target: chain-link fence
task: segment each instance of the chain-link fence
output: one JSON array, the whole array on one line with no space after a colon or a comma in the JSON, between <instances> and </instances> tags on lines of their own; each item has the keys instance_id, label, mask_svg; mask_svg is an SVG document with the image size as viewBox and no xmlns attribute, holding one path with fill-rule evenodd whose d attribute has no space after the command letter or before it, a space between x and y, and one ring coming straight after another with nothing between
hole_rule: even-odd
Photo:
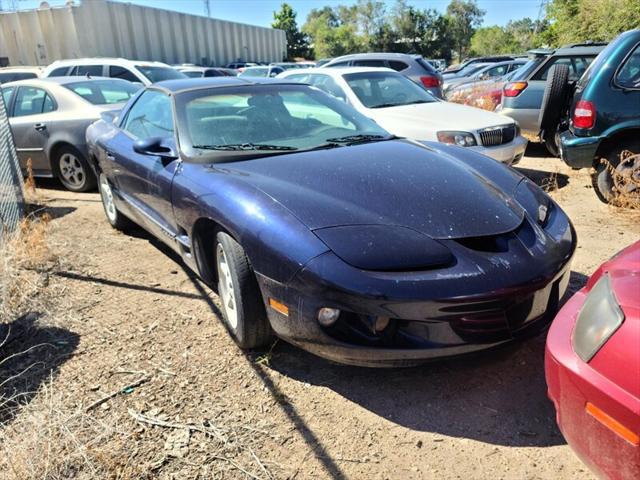
<instances>
[{"instance_id":1,"label":"chain-link fence","mask_svg":"<svg viewBox=\"0 0 640 480\"><path fill-rule=\"evenodd\" d=\"M24 211L23 180L16 152L2 95L0 95L0 242L4 233L15 229L23 215Z\"/></svg>"}]
</instances>

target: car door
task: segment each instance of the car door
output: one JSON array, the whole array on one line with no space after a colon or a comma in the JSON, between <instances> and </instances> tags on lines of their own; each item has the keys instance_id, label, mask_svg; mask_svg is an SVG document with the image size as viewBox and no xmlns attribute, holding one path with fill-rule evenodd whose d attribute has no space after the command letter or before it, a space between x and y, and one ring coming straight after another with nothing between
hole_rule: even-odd
<instances>
[{"instance_id":1,"label":"car door","mask_svg":"<svg viewBox=\"0 0 640 480\"><path fill-rule=\"evenodd\" d=\"M108 157L114 164L114 182L120 194L138 214L141 223L159 236L175 236L175 225L171 200L171 186L179 161L156 155L139 153L134 150L134 145L137 141L160 137L166 145L175 152L174 123L172 101L168 95L160 90L148 89L142 94L125 114L114 137L105 142L104 146Z\"/></svg>"},{"instance_id":2,"label":"car door","mask_svg":"<svg viewBox=\"0 0 640 480\"><path fill-rule=\"evenodd\" d=\"M52 96L44 89L31 86L19 86L13 95L12 108L9 116L9 120L21 168L25 169L30 158L34 174L41 175L51 175L51 167L46 155L45 148L49 134L48 129L51 125L52 113L58 108Z\"/></svg>"}]
</instances>

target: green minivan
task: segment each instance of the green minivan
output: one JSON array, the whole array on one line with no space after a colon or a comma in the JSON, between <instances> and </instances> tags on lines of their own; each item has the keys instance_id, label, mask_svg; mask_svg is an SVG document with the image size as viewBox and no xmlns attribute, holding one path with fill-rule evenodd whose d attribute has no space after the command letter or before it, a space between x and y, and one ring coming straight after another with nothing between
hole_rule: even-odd
<instances>
[{"instance_id":1,"label":"green minivan","mask_svg":"<svg viewBox=\"0 0 640 480\"><path fill-rule=\"evenodd\" d=\"M600 199L611 204L622 194L640 198L640 30L631 30L620 35L603 50L585 72L576 85L570 110L569 129L560 135L561 158L572 168L594 168L593 185Z\"/></svg>"}]
</instances>

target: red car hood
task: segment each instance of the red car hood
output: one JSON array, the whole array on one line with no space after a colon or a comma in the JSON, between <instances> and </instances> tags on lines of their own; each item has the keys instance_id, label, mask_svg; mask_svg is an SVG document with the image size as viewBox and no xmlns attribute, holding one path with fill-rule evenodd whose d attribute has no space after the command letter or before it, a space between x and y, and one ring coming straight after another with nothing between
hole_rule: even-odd
<instances>
[{"instance_id":1,"label":"red car hood","mask_svg":"<svg viewBox=\"0 0 640 480\"><path fill-rule=\"evenodd\" d=\"M620 328L603 347L590 362L590 366L636 397L640 399L640 240L619 253L600 267L588 282L586 289L590 289L597 279L604 273L608 273L615 296L625 315L625 320Z\"/></svg>"}]
</instances>

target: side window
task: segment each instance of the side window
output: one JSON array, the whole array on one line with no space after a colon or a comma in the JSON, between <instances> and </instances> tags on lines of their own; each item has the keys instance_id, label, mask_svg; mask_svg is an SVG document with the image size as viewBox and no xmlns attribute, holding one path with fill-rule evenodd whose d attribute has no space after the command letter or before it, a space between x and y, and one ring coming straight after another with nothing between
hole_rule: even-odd
<instances>
[{"instance_id":1,"label":"side window","mask_svg":"<svg viewBox=\"0 0 640 480\"><path fill-rule=\"evenodd\" d=\"M2 95L5 108L7 110L7 114L8 116L12 116L9 111L11 99L13 92L15 89L15 87L7 87L2 89Z\"/></svg>"},{"instance_id":2,"label":"side window","mask_svg":"<svg viewBox=\"0 0 640 480\"><path fill-rule=\"evenodd\" d=\"M567 65L569 68L569 79L574 81L579 79L586 70L593 59L592 57L558 57L554 58L544 66L542 71L538 72L532 80L541 80L546 81L550 70L553 65Z\"/></svg>"},{"instance_id":3,"label":"side window","mask_svg":"<svg viewBox=\"0 0 640 480\"><path fill-rule=\"evenodd\" d=\"M81 76L87 76L85 75L94 76L103 76L103 65L81 65L74 68L72 75Z\"/></svg>"},{"instance_id":4,"label":"side window","mask_svg":"<svg viewBox=\"0 0 640 480\"><path fill-rule=\"evenodd\" d=\"M353 63L354 66L371 67L386 67L386 61L382 60L355 60Z\"/></svg>"},{"instance_id":5,"label":"side window","mask_svg":"<svg viewBox=\"0 0 640 480\"><path fill-rule=\"evenodd\" d=\"M622 88L640 88L640 44L627 59L620 69L614 81Z\"/></svg>"},{"instance_id":6,"label":"side window","mask_svg":"<svg viewBox=\"0 0 640 480\"><path fill-rule=\"evenodd\" d=\"M326 67L333 68L348 67L349 65L349 61L342 61L337 63L329 65L326 65Z\"/></svg>"},{"instance_id":7,"label":"side window","mask_svg":"<svg viewBox=\"0 0 640 480\"><path fill-rule=\"evenodd\" d=\"M109 68L109 77L114 78L118 78L126 80L132 82L140 82L140 80L129 70L123 67L115 65L110 65Z\"/></svg>"},{"instance_id":8,"label":"side window","mask_svg":"<svg viewBox=\"0 0 640 480\"><path fill-rule=\"evenodd\" d=\"M174 130L171 100L166 94L155 90L147 90L138 99L128 112L123 124L122 129L139 139L155 137L168 137L173 135Z\"/></svg>"},{"instance_id":9,"label":"side window","mask_svg":"<svg viewBox=\"0 0 640 480\"><path fill-rule=\"evenodd\" d=\"M17 91L13 114L14 117L33 115L50 112L55 110L55 105L52 98L48 95L46 91L42 89L33 87L20 87Z\"/></svg>"},{"instance_id":10,"label":"side window","mask_svg":"<svg viewBox=\"0 0 640 480\"><path fill-rule=\"evenodd\" d=\"M69 69L69 68L70 67L66 66L64 67L60 67L53 70L49 75L49 77L51 77L66 76Z\"/></svg>"},{"instance_id":11,"label":"side window","mask_svg":"<svg viewBox=\"0 0 640 480\"><path fill-rule=\"evenodd\" d=\"M402 71L408 68L407 64L401 61L396 61L392 60L387 63L389 63L389 67L396 71Z\"/></svg>"},{"instance_id":12,"label":"side window","mask_svg":"<svg viewBox=\"0 0 640 480\"><path fill-rule=\"evenodd\" d=\"M500 76L504 75L507 71L508 67L507 65L501 65L503 66L498 66L490 69L486 71L483 75L483 76L487 78L491 78Z\"/></svg>"},{"instance_id":13,"label":"side window","mask_svg":"<svg viewBox=\"0 0 640 480\"><path fill-rule=\"evenodd\" d=\"M333 96L342 100L346 102L346 95L342 88L338 84L331 76L325 75L315 74L317 75L310 75L309 82L314 86Z\"/></svg>"}]
</instances>

